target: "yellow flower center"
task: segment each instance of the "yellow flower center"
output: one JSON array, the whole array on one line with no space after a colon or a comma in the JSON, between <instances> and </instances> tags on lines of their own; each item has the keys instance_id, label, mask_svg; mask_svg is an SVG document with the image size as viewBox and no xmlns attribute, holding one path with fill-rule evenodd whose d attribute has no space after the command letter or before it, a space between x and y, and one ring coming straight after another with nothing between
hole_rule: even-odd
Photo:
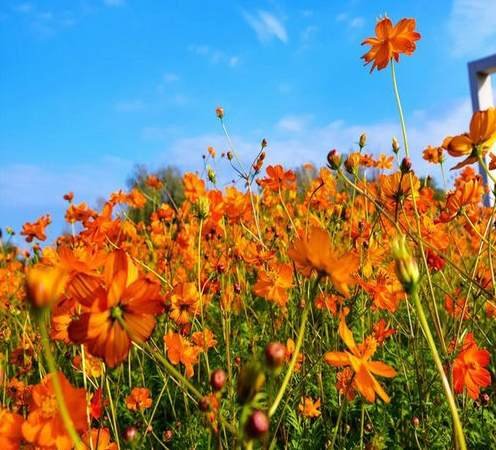
<instances>
[{"instance_id":1,"label":"yellow flower center","mask_svg":"<svg viewBox=\"0 0 496 450\"><path fill-rule=\"evenodd\" d=\"M43 397L41 404L41 413L43 418L48 419L54 416L58 410L57 403L55 395L47 395Z\"/></svg>"}]
</instances>

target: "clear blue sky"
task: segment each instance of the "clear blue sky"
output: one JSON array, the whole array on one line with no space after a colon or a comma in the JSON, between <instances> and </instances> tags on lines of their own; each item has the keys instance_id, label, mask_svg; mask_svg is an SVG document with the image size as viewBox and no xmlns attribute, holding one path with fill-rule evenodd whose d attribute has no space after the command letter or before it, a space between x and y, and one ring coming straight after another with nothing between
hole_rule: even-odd
<instances>
[{"instance_id":1,"label":"clear blue sky","mask_svg":"<svg viewBox=\"0 0 496 450\"><path fill-rule=\"evenodd\" d=\"M189 171L201 168L201 153L211 144L220 152L227 149L214 113L216 105L224 105L227 123L240 152L248 159L261 138L269 139L270 160L291 166L308 161L322 163L329 148L349 149L363 130L369 133L370 152L388 151L391 137L398 132L389 71L369 73L359 58L366 51L359 43L373 33L376 18L386 12L395 22L403 17L415 17L422 37L414 56L402 58L398 74L414 151L419 154L425 144L436 144L444 135L465 131L470 114L466 62L496 52L496 2L484 0L336 1L240 1L62 0L22 2L3 0L0 5L0 227L16 227L49 211L54 219L51 236L63 229L63 193L73 190L77 202L85 200L94 206L97 198L123 186L135 162L154 168L171 163Z\"/></svg>"}]
</instances>

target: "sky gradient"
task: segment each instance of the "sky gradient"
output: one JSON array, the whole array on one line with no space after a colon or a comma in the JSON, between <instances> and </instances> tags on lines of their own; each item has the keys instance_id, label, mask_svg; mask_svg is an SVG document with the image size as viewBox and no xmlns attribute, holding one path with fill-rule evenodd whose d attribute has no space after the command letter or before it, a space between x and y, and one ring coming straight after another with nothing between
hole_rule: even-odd
<instances>
[{"instance_id":1,"label":"sky gradient","mask_svg":"<svg viewBox=\"0 0 496 450\"><path fill-rule=\"evenodd\" d=\"M369 152L389 152L391 136L400 136L389 70L369 74L359 57L367 50L359 43L374 32L376 18L386 13L395 22L403 17L415 17L422 38L413 57L402 57L398 69L398 80L406 115L414 160L421 175L430 170L418 157L426 144L438 145L444 136L465 131L471 114L466 62L496 52L496 2L483 0L331 1L290 2L286 1L228 2L192 1L111 0L6 2L0 3L0 229L10 225L18 231L23 224L49 211L54 222L49 229L52 238L63 229L64 192L75 191L75 202L86 201L94 207L98 198L123 187L134 165L142 162L152 169L171 164L190 171L201 169L201 155L210 144L220 153L228 148L214 111L217 104L224 107L228 126L239 154L250 160L263 137L269 141L268 162L280 162L291 168L305 161L323 165L328 150L335 147L344 152L352 148L363 130L369 135ZM229 177L219 163L218 169L227 182Z\"/></svg>"}]
</instances>

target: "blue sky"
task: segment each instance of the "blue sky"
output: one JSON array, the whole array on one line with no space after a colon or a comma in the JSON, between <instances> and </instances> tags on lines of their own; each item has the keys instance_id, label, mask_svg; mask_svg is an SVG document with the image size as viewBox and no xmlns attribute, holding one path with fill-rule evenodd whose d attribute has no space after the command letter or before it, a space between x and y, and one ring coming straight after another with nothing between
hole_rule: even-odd
<instances>
[{"instance_id":1,"label":"blue sky","mask_svg":"<svg viewBox=\"0 0 496 450\"><path fill-rule=\"evenodd\" d=\"M220 152L228 149L214 112L216 105L225 107L226 121L239 152L249 160L263 137L269 141L269 161L294 166L308 161L322 164L330 147L348 151L363 130L369 134L370 152L389 151L391 135L399 135L389 70L371 74L359 59L365 50L359 43L373 32L376 18L386 12L395 22L403 17L415 17L422 38L413 57L403 57L397 73L406 113L413 153L418 155L426 144L436 144L446 135L466 130L470 113L466 62L496 52L496 2L483 0L339 1L229 1L73 0L20 2L4 0L0 6L0 227L12 226L19 231L21 224L49 211L52 216L51 237L63 229L63 193L74 190L77 203L84 200L94 206L97 199L123 186L135 163L146 163L151 169L172 163L187 171L201 168L201 154L211 144ZM429 168L422 163L418 170L425 173Z\"/></svg>"}]
</instances>

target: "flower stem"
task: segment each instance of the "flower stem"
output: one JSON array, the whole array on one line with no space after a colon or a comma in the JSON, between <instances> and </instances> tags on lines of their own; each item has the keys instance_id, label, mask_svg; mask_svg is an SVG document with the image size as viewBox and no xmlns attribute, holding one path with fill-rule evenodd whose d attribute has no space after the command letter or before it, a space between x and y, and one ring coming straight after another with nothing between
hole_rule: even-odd
<instances>
[{"instance_id":1,"label":"flower stem","mask_svg":"<svg viewBox=\"0 0 496 450\"><path fill-rule=\"evenodd\" d=\"M77 450L82 450L83 448L81 441L78 434L75 429L73 422L66 405L62 388L58 375L58 372L55 360L50 348L50 344L46 324L46 317L43 310L41 311L38 317L38 323L41 335L42 346L49 371L51 375L51 380L55 393L58 409L62 419L65 428L73 442L74 445Z\"/></svg>"},{"instance_id":2,"label":"flower stem","mask_svg":"<svg viewBox=\"0 0 496 450\"><path fill-rule=\"evenodd\" d=\"M462 426L453 394L447 377L444 371L443 365L425 315L418 293L418 288L414 287L411 296L414 302L419 320L430 349L432 355L437 369L439 373L449 406L453 421L455 436L460 450L465 450L467 449Z\"/></svg>"},{"instance_id":3,"label":"flower stem","mask_svg":"<svg viewBox=\"0 0 496 450\"><path fill-rule=\"evenodd\" d=\"M319 276L314 283L310 297L306 303L301 318L301 320L295 347L289 366L278 392L269 410L269 418L274 415L283 397L293 373L299 353L301 347L304 339L305 331L308 318L312 303L317 291L318 284L320 280Z\"/></svg>"}]
</instances>

